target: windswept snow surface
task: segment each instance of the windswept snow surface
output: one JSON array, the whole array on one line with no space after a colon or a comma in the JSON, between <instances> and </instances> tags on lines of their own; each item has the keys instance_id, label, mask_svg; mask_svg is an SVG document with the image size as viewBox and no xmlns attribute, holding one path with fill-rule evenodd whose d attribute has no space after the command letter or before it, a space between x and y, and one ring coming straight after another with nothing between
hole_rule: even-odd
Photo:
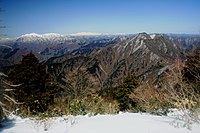
<instances>
[{"instance_id":1,"label":"windswept snow surface","mask_svg":"<svg viewBox=\"0 0 200 133\"><path fill-rule=\"evenodd\" d=\"M123 113L115 115L105 115L87 116L89 115L83 116L65 116L56 118L52 118L48 120L44 121L38 121L28 118L22 119L17 117L12 121L4 122L3 124L4 128L0 128L0 133L200 133L200 124L196 123L192 125L192 129L190 130L182 126L177 127L175 126L182 125L176 121L172 118L167 116L157 116L148 114L132 113Z\"/></svg>"}]
</instances>

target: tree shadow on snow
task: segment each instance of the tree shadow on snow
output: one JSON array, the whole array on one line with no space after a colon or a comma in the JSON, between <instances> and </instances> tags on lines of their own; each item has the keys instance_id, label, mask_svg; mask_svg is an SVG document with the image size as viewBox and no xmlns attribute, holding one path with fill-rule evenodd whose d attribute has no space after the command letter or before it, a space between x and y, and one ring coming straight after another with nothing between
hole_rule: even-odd
<instances>
[{"instance_id":1,"label":"tree shadow on snow","mask_svg":"<svg viewBox=\"0 0 200 133\"><path fill-rule=\"evenodd\" d=\"M15 121L14 123L15 120L11 120L7 119L0 122L0 132L1 132L6 129L12 128L15 124Z\"/></svg>"}]
</instances>

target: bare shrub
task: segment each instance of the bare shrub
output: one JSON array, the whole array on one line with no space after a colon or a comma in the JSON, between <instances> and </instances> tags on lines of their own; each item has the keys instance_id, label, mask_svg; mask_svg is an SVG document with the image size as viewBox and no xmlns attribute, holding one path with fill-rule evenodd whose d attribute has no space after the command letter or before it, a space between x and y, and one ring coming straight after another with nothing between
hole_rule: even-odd
<instances>
[{"instance_id":1,"label":"bare shrub","mask_svg":"<svg viewBox=\"0 0 200 133\"><path fill-rule=\"evenodd\" d=\"M59 87L61 88L61 92L58 97L55 98L55 101L56 105L54 106L49 107L51 108L55 107L54 108L57 112L61 112L67 114L65 113L69 113L69 109L71 102L74 102L74 100L83 98L92 93L93 84L90 81L87 73L80 70L78 70L66 75L62 78L62 83L59 83L58 86Z\"/></svg>"},{"instance_id":2,"label":"bare shrub","mask_svg":"<svg viewBox=\"0 0 200 133\"><path fill-rule=\"evenodd\" d=\"M160 94L165 98L164 100L171 104L174 108L178 109L182 113L178 116L175 118L185 122L186 127L189 128L190 128L190 123L199 121L199 117L196 113L195 109L198 108L199 102L200 102L199 95L195 92L195 88L190 84L184 81L183 75L182 73L183 65L185 65L178 60L177 60L175 65L171 66L171 67L169 70L169 72L166 72L164 77L162 78L160 83L159 83L161 91L164 93Z\"/></svg>"},{"instance_id":3,"label":"bare shrub","mask_svg":"<svg viewBox=\"0 0 200 133\"><path fill-rule=\"evenodd\" d=\"M164 114L162 113L166 114L168 109L170 105L165 100L162 95L160 95L161 92L156 89L155 88L154 86L147 83L144 83L135 89L134 92L131 93L130 98L137 103L137 108L135 108L139 111L152 113L161 114L159 113Z\"/></svg>"},{"instance_id":4,"label":"bare shrub","mask_svg":"<svg viewBox=\"0 0 200 133\"><path fill-rule=\"evenodd\" d=\"M85 96L91 92L92 90L93 85L92 84L89 80L87 73L80 70L77 70L77 71L69 75L66 75L66 76L62 78L62 80L64 83L65 84L60 84L60 86L64 91L65 95L68 95L66 96L73 98L71 99L75 99L81 96Z\"/></svg>"}]
</instances>

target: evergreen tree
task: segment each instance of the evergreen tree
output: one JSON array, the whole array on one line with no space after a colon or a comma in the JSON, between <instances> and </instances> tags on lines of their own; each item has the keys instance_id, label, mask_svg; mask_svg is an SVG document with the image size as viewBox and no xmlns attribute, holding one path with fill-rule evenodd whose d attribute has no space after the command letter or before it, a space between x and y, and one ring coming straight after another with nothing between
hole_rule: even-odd
<instances>
[{"instance_id":1,"label":"evergreen tree","mask_svg":"<svg viewBox=\"0 0 200 133\"><path fill-rule=\"evenodd\" d=\"M136 103L129 98L129 96L133 91L139 84L139 83L136 77L134 76L136 75L133 75L129 74L128 76L124 78L123 82L117 87L115 88L114 93L114 98L118 101L120 105L119 106L121 111L123 111L129 109L134 106L135 106Z\"/></svg>"},{"instance_id":2,"label":"evergreen tree","mask_svg":"<svg viewBox=\"0 0 200 133\"><path fill-rule=\"evenodd\" d=\"M23 104L28 110L28 112L43 112L47 109L49 104L52 104L54 98L53 93L54 95L54 88L55 88L49 76L46 72L46 68L45 65L41 64L34 54L30 53L24 56L23 55L22 61L13 68L8 75L11 80L14 84L21 84L16 90L16 100L18 100L18 102L22 102L25 104Z\"/></svg>"}]
</instances>

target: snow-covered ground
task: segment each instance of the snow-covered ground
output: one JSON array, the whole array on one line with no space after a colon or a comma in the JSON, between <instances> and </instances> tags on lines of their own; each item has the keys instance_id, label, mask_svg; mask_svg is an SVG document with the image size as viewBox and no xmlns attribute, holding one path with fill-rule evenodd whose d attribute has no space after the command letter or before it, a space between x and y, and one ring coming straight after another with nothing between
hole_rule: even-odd
<instances>
[{"instance_id":1,"label":"snow-covered ground","mask_svg":"<svg viewBox=\"0 0 200 133\"><path fill-rule=\"evenodd\" d=\"M134 113L121 113L116 115L105 115L87 116L89 115L83 116L65 116L56 118L52 118L47 120L40 120L40 121L29 118L25 118L23 119L19 117L15 117L13 120L9 121L3 123L3 129L1 126L0 131L2 133L135 133L191 133L200 133L200 123L193 123L191 126L191 130L188 130L185 126L183 122L177 120L171 116L157 116L148 114Z\"/></svg>"}]
</instances>

